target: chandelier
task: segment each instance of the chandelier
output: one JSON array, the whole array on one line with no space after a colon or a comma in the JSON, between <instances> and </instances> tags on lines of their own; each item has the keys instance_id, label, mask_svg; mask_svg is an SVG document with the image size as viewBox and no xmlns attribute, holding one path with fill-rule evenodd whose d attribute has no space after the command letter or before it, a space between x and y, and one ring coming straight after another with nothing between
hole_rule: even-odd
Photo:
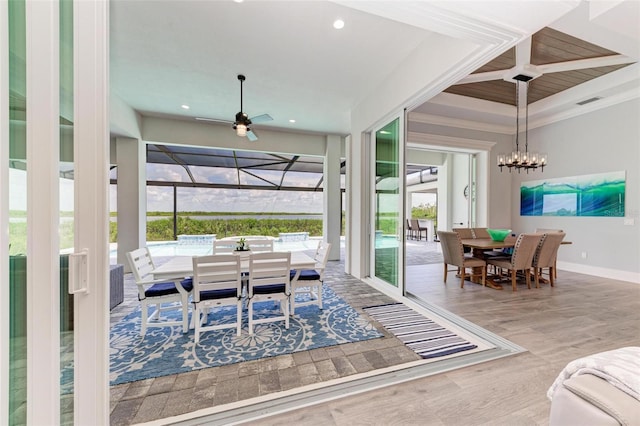
<instances>
[{"instance_id":1,"label":"chandelier","mask_svg":"<svg viewBox=\"0 0 640 426\"><path fill-rule=\"evenodd\" d=\"M523 80L518 79L519 76L516 76L516 111L516 124L515 151L509 154L502 153L498 155L497 160L498 166L502 172L503 167L507 167L511 173L512 167L520 172L522 168L528 171L540 168L542 172L547 164L547 153L528 152L528 104L527 100L528 92L528 76L522 76ZM519 128L520 118L520 83L524 81L527 84L525 96L525 114L524 151L520 151L519 140L520 132Z\"/></svg>"}]
</instances>

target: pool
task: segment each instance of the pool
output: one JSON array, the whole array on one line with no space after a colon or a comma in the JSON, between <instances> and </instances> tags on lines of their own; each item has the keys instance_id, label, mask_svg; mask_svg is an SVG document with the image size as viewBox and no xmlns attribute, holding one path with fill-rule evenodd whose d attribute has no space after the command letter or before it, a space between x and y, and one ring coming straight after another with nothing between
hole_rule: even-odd
<instances>
[{"instance_id":1,"label":"pool","mask_svg":"<svg viewBox=\"0 0 640 426\"><path fill-rule=\"evenodd\" d=\"M194 241L187 244L176 241L150 242L146 243L152 257L179 256L199 256L212 254L213 250L213 243L205 238L200 241ZM312 238L302 241L283 241L274 240L274 251L295 251L316 250L320 238ZM110 249L110 257L113 264L117 256L117 245L113 244Z\"/></svg>"},{"instance_id":2,"label":"pool","mask_svg":"<svg viewBox=\"0 0 640 426\"><path fill-rule=\"evenodd\" d=\"M147 245L153 257L182 256L199 256L212 254L213 249L212 238L204 238L200 241L194 240L186 244L178 241L148 242ZM320 237L311 237L307 240L299 241L284 241L274 240L274 251L297 251L316 250ZM391 235L379 235L376 239L376 248L397 248L399 245L398 237ZM117 253L117 245L112 244L110 251L110 255L111 263L116 263ZM344 237L341 237L341 247L344 247Z\"/></svg>"}]
</instances>

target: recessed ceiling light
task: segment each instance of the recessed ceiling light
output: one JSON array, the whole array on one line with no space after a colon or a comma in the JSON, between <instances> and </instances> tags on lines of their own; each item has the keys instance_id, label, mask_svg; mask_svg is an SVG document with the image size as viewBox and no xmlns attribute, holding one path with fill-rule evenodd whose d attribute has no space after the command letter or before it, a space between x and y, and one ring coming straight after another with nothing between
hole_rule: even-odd
<instances>
[{"instance_id":1,"label":"recessed ceiling light","mask_svg":"<svg viewBox=\"0 0 640 426\"><path fill-rule=\"evenodd\" d=\"M180 106L182 107L182 108L186 110L190 109L190 107L188 105L184 104Z\"/></svg>"},{"instance_id":2,"label":"recessed ceiling light","mask_svg":"<svg viewBox=\"0 0 640 426\"><path fill-rule=\"evenodd\" d=\"M245 0L232 0L237 3L241 3Z\"/></svg>"},{"instance_id":3,"label":"recessed ceiling light","mask_svg":"<svg viewBox=\"0 0 640 426\"><path fill-rule=\"evenodd\" d=\"M290 119L289 121L290 123L294 123L297 121L294 119Z\"/></svg>"},{"instance_id":4,"label":"recessed ceiling light","mask_svg":"<svg viewBox=\"0 0 640 426\"><path fill-rule=\"evenodd\" d=\"M339 19L338 19L334 21L333 26L336 29L341 29L344 27L345 23L343 20Z\"/></svg>"}]
</instances>

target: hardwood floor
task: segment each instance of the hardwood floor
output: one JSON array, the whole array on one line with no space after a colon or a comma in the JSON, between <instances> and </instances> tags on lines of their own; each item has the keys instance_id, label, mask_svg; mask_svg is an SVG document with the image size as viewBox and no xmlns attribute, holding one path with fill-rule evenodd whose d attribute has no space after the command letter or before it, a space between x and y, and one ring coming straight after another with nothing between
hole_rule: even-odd
<instances>
[{"instance_id":1,"label":"hardwood floor","mask_svg":"<svg viewBox=\"0 0 640 426\"><path fill-rule=\"evenodd\" d=\"M407 271L408 292L448 310L526 348L527 352L512 356L323 403L251 422L255 425L471 425L547 425L550 403L546 396L547 389L567 363L582 356L623 347L640 345L640 285L559 270L555 288L544 285L530 290L521 285L515 293L508 289L498 291L467 282L462 290L452 271L445 286L442 281L442 264L408 266Z\"/></svg>"}]
</instances>

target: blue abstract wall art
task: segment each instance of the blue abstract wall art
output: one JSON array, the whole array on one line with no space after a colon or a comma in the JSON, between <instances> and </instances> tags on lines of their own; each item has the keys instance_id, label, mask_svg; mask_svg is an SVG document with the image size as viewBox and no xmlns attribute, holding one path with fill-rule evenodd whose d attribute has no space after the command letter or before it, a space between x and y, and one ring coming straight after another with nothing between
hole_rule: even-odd
<instances>
[{"instance_id":1,"label":"blue abstract wall art","mask_svg":"<svg viewBox=\"0 0 640 426\"><path fill-rule=\"evenodd\" d=\"M521 216L588 216L611 217L624 217L625 209L625 171L618 171L605 173L522 182L520 191L521 197L521 204L520 208Z\"/></svg>"}]
</instances>

